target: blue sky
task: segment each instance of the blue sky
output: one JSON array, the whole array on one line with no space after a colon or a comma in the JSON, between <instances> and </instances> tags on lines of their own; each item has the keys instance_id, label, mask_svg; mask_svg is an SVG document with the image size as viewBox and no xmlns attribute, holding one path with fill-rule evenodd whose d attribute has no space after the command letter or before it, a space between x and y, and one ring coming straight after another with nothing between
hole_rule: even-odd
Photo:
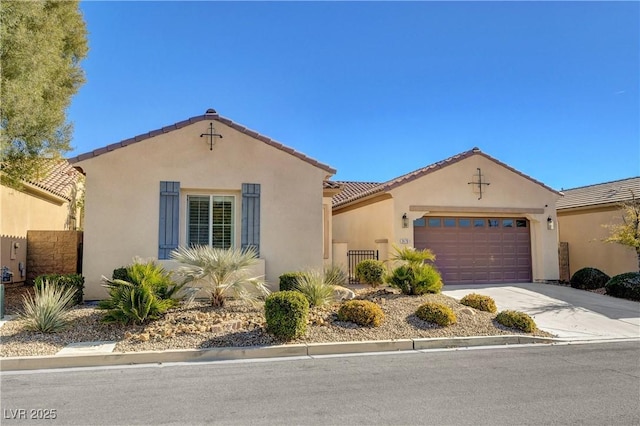
<instances>
[{"instance_id":1,"label":"blue sky","mask_svg":"<svg viewBox=\"0 0 640 426\"><path fill-rule=\"evenodd\" d=\"M83 64L87 79L68 110L68 119L74 123L73 156L204 113L207 108L336 168L338 180L384 181L478 146L481 150L558 190L640 175L640 2L81 2L88 29L90 52Z\"/></svg>"}]
</instances>

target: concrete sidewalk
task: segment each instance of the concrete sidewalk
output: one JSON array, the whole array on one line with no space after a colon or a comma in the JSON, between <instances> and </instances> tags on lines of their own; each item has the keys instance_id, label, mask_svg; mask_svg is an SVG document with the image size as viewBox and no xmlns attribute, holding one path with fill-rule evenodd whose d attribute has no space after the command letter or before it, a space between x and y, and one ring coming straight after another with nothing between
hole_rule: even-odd
<instances>
[{"instance_id":1,"label":"concrete sidewalk","mask_svg":"<svg viewBox=\"0 0 640 426\"><path fill-rule=\"evenodd\" d=\"M519 283L517 284L456 285L445 285L442 293L459 300L468 293L478 293L492 297L495 301L499 311L508 309L522 311L532 316L540 329L556 335L561 339L583 340L627 338L640 338L640 303L598 294L565 286L536 283Z\"/></svg>"}]
</instances>

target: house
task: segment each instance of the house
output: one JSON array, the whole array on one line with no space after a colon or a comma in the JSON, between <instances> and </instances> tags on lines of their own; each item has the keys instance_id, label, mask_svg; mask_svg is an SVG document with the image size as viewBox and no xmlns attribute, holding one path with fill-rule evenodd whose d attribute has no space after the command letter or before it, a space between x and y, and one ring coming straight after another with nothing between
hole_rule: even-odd
<instances>
[{"instance_id":1,"label":"house","mask_svg":"<svg viewBox=\"0 0 640 426\"><path fill-rule=\"evenodd\" d=\"M593 267L601 270L610 276L638 270L638 260L634 249L623 245L603 242L610 234L610 230L605 225L621 224L623 215L620 203L640 198L640 176L627 179L564 190L564 197L558 200L557 204L558 224L560 241L568 243L568 256L570 275L585 267Z\"/></svg>"},{"instance_id":2,"label":"house","mask_svg":"<svg viewBox=\"0 0 640 426\"><path fill-rule=\"evenodd\" d=\"M17 188L0 185L0 259L3 270L2 282L24 282L27 278L27 231L51 231L74 230L81 227L78 200L81 199L82 185L81 175L65 160L52 160L47 162L42 174L43 178L32 182L22 182L21 187Z\"/></svg>"},{"instance_id":3,"label":"house","mask_svg":"<svg viewBox=\"0 0 640 426\"><path fill-rule=\"evenodd\" d=\"M333 198L333 223L334 255L342 257L347 250L377 250L381 261L393 256L393 245L410 246L418 249L429 248L435 253L437 266L446 284L504 283L559 280L558 251L555 206L560 193L482 152L478 147L383 183L367 182L342 182L344 190Z\"/></svg>"},{"instance_id":4,"label":"house","mask_svg":"<svg viewBox=\"0 0 640 426\"><path fill-rule=\"evenodd\" d=\"M81 168L86 177L84 256L85 296L87 300L104 298L107 294L101 284L101 276L111 276L114 269L131 263L133 257L156 258L170 270L177 266L170 258L170 252L180 245L205 244L222 248L253 246L259 251L260 263L255 272L265 276L272 289L277 289L279 276L284 272L306 268L320 268L331 259L331 232L330 201L340 186L327 180L336 170L219 115L211 108L206 113L78 156L69 160L75 166Z\"/></svg>"}]
</instances>

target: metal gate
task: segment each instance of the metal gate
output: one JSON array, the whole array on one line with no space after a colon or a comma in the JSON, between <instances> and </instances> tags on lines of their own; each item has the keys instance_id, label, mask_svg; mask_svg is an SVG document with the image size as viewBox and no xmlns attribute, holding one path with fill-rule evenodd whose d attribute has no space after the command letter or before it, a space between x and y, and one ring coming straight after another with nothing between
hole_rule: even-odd
<instances>
[{"instance_id":1,"label":"metal gate","mask_svg":"<svg viewBox=\"0 0 640 426\"><path fill-rule=\"evenodd\" d=\"M371 259L378 260L379 255L377 250L347 250L348 263L348 267L349 283L358 283L355 272L357 264L362 261L367 259Z\"/></svg>"}]
</instances>

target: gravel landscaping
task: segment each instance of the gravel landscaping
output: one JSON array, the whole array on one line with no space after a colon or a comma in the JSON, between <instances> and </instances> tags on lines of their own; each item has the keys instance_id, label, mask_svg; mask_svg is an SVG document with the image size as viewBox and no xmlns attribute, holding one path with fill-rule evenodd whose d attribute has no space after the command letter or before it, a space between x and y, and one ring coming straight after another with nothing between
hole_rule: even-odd
<instances>
[{"instance_id":1,"label":"gravel landscaping","mask_svg":"<svg viewBox=\"0 0 640 426\"><path fill-rule=\"evenodd\" d=\"M80 306L73 309L69 314L72 319L71 326L65 331L53 334L45 334L26 331L19 320L10 321L0 328L0 357L53 355L70 343L92 341L117 341L115 352L124 352L175 349L198 349L216 347L234 347L268 345L287 343L311 343L441 337L485 336L507 334L529 334L502 326L494 321L495 315L461 305L454 299L444 295L406 296L393 289L366 289L356 290L357 298L373 301L380 305L385 315L384 323L378 328L363 327L352 323L338 321L336 313L341 304L337 303L321 308L311 308L308 331L304 337L290 342L281 342L265 331L264 305L253 306L230 300L224 308L213 308L201 302L169 311L163 318L141 326L128 326L101 323L104 312L90 306ZM415 316L416 308L426 301L433 301L445 304L454 309L458 322L445 328L421 320ZM22 294L33 290L28 287L6 288L6 314L15 314L21 303ZM551 337L549 333L537 331L529 335Z\"/></svg>"}]
</instances>

